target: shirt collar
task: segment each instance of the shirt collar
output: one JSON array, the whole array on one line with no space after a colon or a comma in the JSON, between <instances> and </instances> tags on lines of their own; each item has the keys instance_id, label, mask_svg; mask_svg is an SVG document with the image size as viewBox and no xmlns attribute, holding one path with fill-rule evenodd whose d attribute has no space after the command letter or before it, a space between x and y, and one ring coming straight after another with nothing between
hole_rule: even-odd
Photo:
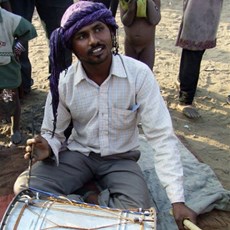
<instances>
[{"instance_id":1,"label":"shirt collar","mask_svg":"<svg viewBox=\"0 0 230 230\"><path fill-rule=\"evenodd\" d=\"M124 65L123 61L120 55L119 54L117 55L113 55L111 69L110 68L110 73L109 75L116 77L123 78L127 78L127 76ZM85 72L81 62L79 61L73 64L73 71L76 70L75 75L74 73L75 81L75 85L79 84L82 80L86 80L87 78L87 76Z\"/></svg>"},{"instance_id":2,"label":"shirt collar","mask_svg":"<svg viewBox=\"0 0 230 230\"><path fill-rule=\"evenodd\" d=\"M81 81L86 79L87 76L82 65L80 61L77 61L77 62L73 64L73 71L76 71L74 75L74 82L75 82L74 84L76 85L81 82Z\"/></svg>"},{"instance_id":3,"label":"shirt collar","mask_svg":"<svg viewBox=\"0 0 230 230\"><path fill-rule=\"evenodd\" d=\"M113 55L113 57L110 73L111 75L122 78L127 78L127 76L125 68L122 57L121 57L119 53L118 55Z\"/></svg>"}]
</instances>

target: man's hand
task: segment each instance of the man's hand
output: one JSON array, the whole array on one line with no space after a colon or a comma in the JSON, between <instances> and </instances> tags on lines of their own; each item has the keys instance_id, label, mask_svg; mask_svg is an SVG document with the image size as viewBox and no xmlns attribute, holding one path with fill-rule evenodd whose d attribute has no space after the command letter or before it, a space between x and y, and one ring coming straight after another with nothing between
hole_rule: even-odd
<instances>
[{"instance_id":1,"label":"man's hand","mask_svg":"<svg viewBox=\"0 0 230 230\"><path fill-rule=\"evenodd\" d=\"M14 47L14 52L17 58L18 57L22 54L21 53L26 51L24 47L20 41L17 41Z\"/></svg>"},{"instance_id":2,"label":"man's hand","mask_svg":"<svg viewBox=\"0 0 230 230\"><path fill-rule=\"evenodd\" d=\"M177 202L179 203L174 203L172 204L173 208L173 215L178 226L179 230L184 230L188 228L184 227L183 222L186 219L188 219L195 224L196 224L196 219L197 215L194 211L187 207L184 203L181 203Z\"/></svg>"},{"instance_id":3,"label":"man's hand","mask_svg":"<svg viewBox=\"0 0 230 230\"><path fill-rule=\"evenodd\" d=\"M51 149L48 143L44 138L39 135L34 138L30 139L28 139L26 145L24 158L27 159L33 158L32 159L33 163L34 162L43 160L47 158L51 155Z\"/></svg>"}]
</instances>

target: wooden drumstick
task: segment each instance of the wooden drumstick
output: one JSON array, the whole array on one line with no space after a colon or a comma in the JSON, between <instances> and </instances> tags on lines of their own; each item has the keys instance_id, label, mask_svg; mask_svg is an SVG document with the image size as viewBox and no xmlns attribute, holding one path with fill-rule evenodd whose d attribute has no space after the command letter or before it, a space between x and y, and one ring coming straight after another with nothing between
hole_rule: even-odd
<instances>
[{"instance_id":1,"label":"wooden drumstick","mask_svg":"<svg viewBox=\"0 0 230 230\"><path fill-rule=\"evenodd\" d=\"M192 230L203 230L201 229L196 225L188 219L184 219L183 221L183 225L189 229Z\"/></svg>"},{"instance_id":2,"label":"wooden drumstick","mask_svg":"<svg viewBox=\"0 0 230 230\"><path fill-rule=\"evenodd\" d=\"M34 152L34 144L32 144L32 148L29 161L28 174L28 183L27 181L28 185L28 189L30 187L30 183L31 173L33 160ZM35 132L34 117L34 111L33 107L31 112L32 116L32 123L31 121L32 129L32 135L33 137L35 136Z\"/></svg>"}]
</instances>

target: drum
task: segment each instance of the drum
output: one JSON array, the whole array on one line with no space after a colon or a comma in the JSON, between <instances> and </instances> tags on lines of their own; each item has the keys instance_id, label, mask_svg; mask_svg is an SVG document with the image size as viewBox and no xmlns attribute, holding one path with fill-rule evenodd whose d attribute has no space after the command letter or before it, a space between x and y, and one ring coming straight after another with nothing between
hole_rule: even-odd
<instances>
[{"instance_id":1,"label":"drum","mask_svg":"<svg viewBox=\"0 0 230 230\"><path fill-rule=\"evenodd\" d=\"M119 230L135 230L140 229L145 230L156 229L156 213L154 208L146 210L124 210L108 208L76 201L70 200L66 197L48 196L41 193L35 193L27 190L16 196L8 207L0 225L0 230L20 230L63 229L81 229L79 230L88 229Z\"/></svg>"}]
</instances>

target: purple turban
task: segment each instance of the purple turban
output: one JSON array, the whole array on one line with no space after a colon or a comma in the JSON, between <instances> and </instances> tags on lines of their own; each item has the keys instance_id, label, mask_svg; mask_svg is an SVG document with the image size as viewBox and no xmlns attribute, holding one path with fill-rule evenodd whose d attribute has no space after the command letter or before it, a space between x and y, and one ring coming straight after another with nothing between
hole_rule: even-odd
<instances>
[{"instance_id":1,"label":"purple turban","mask_svg":"<svg viewBox=\"0 0 230 230\"><path fill-rule=\"evenodd\" d=\"M110 10L108 10L104 4L90 1L83 0L79 0L78 2L73 4L67 9L62 18L61 23L61 27L57 29L51 34L50 41L50 56L51 74L49 78L50 82L50 88L52 96L52 105L54 117L54 131L56 127L57 109L59 101L58 85L59 81L59 76L62 71L68 68L68 66L66 66L63 53L64 53L65 48L72 49L72 38L74 34L85 26L89 25L97 21L100 21L109 26L109 27L115 34L118 27L114 18Z\"/></svg>"},{"instance_id":2,"label":"purple turban","mask_svg":"<svg viewBox=\"0 0 230 230\"><path fill-rule=\"evenodd\" d=\"M66 46L71 49L71 37L78 31L85 26L89 25L97 21L100 21L109 26L113 30L114 34L115 34L118 27L112 14L110 10L108 10L104 4L88 1L79 1L68 8L64 14L61 21L61 26L63 29L63 39Z\"/></svg>"}]
</instances>

